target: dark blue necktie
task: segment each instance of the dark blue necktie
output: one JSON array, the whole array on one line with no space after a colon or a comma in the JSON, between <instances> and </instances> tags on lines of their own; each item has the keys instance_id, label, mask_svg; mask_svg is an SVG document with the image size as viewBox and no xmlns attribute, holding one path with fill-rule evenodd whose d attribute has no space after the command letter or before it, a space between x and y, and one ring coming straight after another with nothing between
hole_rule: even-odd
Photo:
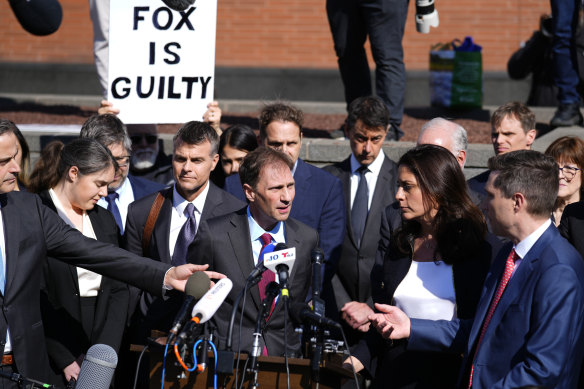
<instances>
[{"instance_id":1,"label":"dark blue necktie","mask_svg":"<svg viewBox=\"0 0 584 389\"><path fill-rule=\"evenodd\" d=\"M123 234L124 230L123 222L122 221L120 212L116 202L117 201L115 200L119 198L119 194L116 192L111 192L104 198L108 204L107 209L113 214L115 221L119 228L121 233Z\"/></svg>"},{"instance_id":2,"label":"dark blue necktie","mask_svg":"<svg viewBox=\"0 0 584 389\"><path fill-rule=\"evenodd\" d=\"M366 222L368 214L368 205L369 193L365 174L370 170L365 166L361 166L357 171L360 175L359 183L358 186L351 211L351 222L354 238L360 248L360 245Z\"/></svg>"},{"instance_id":3,"label":"dark blue necktie","mask_svg":"<svg viewBox=\"0 0 584 389\"><path fill-rule=\"evenodd\" d=\"M192 203L188 203L185 210L185 215L188 218L181 229L177 238L171 262L172 266L178 266L186 263L186 257L188 248L190 244L194 239L196 232L196 219L194 216L194 206Z\"/></svg>"}]
</instances>

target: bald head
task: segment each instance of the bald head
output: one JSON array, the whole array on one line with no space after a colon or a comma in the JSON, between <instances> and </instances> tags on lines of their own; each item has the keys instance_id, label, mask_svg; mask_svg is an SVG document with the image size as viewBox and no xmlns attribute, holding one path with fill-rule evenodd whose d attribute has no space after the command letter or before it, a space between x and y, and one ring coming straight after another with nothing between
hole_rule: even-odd
<instances>
[{"instance_id":1,"label":"bald head","mask_svg":"<svg viewBox=\"0 0 584 389\"><path fill-rule=\"evenodd\" d=\"M428 122L422 127L417 141L417 145L430 144L441 146L449 150L456 158L462 169L464 167L466 160L466 152L468 143L466 130L461 126L451 121L441 118L434 118Z\"/></svg>"}]
</instances>

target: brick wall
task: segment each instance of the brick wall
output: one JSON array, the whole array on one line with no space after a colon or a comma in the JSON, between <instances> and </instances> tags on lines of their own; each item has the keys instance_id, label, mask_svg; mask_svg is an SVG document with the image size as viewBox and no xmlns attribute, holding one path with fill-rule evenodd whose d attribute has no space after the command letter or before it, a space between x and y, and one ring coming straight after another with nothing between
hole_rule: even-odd
<instances>
[{"instance_id":1,"label":"brick wall","mask_svg":"<svg viewBox=\"0 0 584 389\"><path fill-rule=\"evenodd\" d=\"M335 69L336 61L325 11L325 0L219 0L216 60L217 66ZM540 14L549 12L549 0L435 0L440 16L441 26L427 35L418 34L414 29L415 0L411 0L404 42L407 70L426 70L428 65L428 51L431 44L471 35L483 46L484 69L488 71L500 71L505 70L507 60L522 40L526 40L537 27ZM22 30L12 13L7 1L0 1L0 62L92 63L93 59L92 52L92 29L86 0L61 0L64 12L63 22L59 31L49 37L35 37Z\"/></svg>"}]
</instances>

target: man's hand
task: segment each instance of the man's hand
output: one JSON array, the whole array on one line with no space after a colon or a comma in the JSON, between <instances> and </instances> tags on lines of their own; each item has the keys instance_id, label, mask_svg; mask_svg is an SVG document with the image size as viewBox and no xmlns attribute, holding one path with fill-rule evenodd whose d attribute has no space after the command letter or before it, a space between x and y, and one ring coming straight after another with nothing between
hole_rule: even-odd
<instances>
[{"instance_id":1,"label":"man's hand","mask_svg":"<svg viewBox=\"0 0 584 389\"><path fill-rule=\"evenodd\" d=\"M223 274L212 271L206 271L209 265L202 265L186 264L181 266L173 267L168 270L165 276L164 281L164 285L171 287L184 293L186 282L190 276L194 273L198 271L203 271L207 274L210 279L221 279L227 277Z\"/></svg>"},{"instance_id":2,"label":"man's hand","mask_svg":"<svg viewBox=\"0 0 584 389\"><path fill-rule=\"evenodd\" d=\"M102 115L105 114L112 114L116 115L120 113L119 109L114 107L112 103L106 100L102 100L100 103L100 107L98 110L98 114Z\"/></svg>"},{"instance_id":3,"label":"man's hand","mask_svg":"<svg viewBox=\"0 0 584 389\"><path fill-rule=\"evenodd\" d=\"M218 135L221 135L222 131L221 126L220 128L220 123L222 112L217 101L211 101L207 106L207 110L203 116L203 121L210 125L214 128Z\"/></svg>"},{"instance_id":4,"label":"man's hand","mask_svg":"<svg viewBox=\"0 0 584 389\"><path fill-rule=\"evenodd\" d=\"M369 316L374 314L374 311L365 303L361 303L356 301L352 301L345 304L341 310L342 314L342 317L352 328L362 332L367 332L369 328Z\"/></svg>"},{"instance_id":5,"label":"man's hand","mask_svg":"<svg viewBox=\"0 0 584 389\"><path fill-rule=\"evenodd\" d=\"M370 324L381 334L383 338L394 340L407 338L410 336L411 326L410 320L406 314L398 308L390 305L379 304L375 304L375 308L381 312L381 313L369 315Z\"/></svg>"},{"instance_id":6,"label":"man's hand","mask_svg":"<svg viewBox=\"0 0 584 389\"><path fill-rule=\"evenodd\" d=\"M77 361L74 361L74 362L64 368L63 371L64 374L67 382L71 380L71 378L73 378L77 381L80 371L80 366Z\"/></svg>"}]
</instances>

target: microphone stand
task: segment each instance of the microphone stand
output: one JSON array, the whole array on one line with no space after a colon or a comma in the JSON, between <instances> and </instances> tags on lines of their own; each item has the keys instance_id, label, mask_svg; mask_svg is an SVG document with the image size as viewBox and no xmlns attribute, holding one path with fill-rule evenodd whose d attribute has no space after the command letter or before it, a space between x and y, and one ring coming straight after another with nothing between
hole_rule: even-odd
<instances>
[{"instance_id":1,"label":"microphone stand","mask_svg":"<svg viewBox=\"0 0 584 389\"><path fill-rule=\"evenodd\" d=\"M312 298L313 312L322 317L325 315L325 302L320 296L321 274L322 264L324 257L322 251L318 248L311 251L312 273ZM311 380L316 383L320 383L320 369L324 344L324 330L321 326L311 325L311 333L312 331L311 342L314 338L314 345L311 354Z\"/></svg>"}]
</instances>

